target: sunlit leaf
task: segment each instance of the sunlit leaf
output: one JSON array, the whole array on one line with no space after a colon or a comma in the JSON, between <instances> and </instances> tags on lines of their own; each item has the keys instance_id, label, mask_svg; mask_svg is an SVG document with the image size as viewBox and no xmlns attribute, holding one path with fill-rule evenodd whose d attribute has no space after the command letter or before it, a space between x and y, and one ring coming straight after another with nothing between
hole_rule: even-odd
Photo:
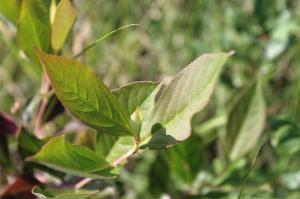
<instances>
[{"instance_id":1,"label":"sunlit leaf","mask_svg":"<svg viewBox=\"0 0 300 199\"><path fill-rule=\"evenodd\" d=\"M66 108L77 117L87 124L103 133L106 133L114 135L132 135L130 128L129 116L126 112L124 108L106 86L93 74L89 68L76 61L46 54L39 52L39 56L57 96Z\"/></svg>"},{"instance_id":2,"label":"sunlit leaf","mask_svg":"<svg viewBox=\"0 0 300 199\"><path fill-rule=\"evenodd\" d=\"M154 148L161 148L175 144L186 139L190 136L191 130L190 120L195 113L201 111L207 104L212 94L222 68L225 62L230 55L230 53L214 53L202 55L175 76L172 81L164 91L157 101L157 103L154 108L151 118L147 126L147 128L143 129L141 137L144 142L148 142L147 147Z\"/></svg>"},{"instance_id":3,"label":"sunlit leaf","mask_svg":"<svg viewBox=\"0 0 300 199\"><path fill-rule=\"evenodd\" d=\"M56 51L58 51L63 45L71 29L74 22L76 16L75 11L70 1L68 0L61 0L56 9L53 24L52 23L51 41L52 48Z\"/></svg>"}]
</instances>

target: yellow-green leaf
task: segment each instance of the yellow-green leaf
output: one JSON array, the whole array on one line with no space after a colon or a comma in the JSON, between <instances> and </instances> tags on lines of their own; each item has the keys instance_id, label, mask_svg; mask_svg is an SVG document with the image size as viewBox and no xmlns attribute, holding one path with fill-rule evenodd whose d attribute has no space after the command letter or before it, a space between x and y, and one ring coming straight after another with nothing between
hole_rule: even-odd
<instances>
[{"instance_id":1,"label":"yellow-green leaf","mask_svg":"<svg viewBox=\"0 0 300 199\"><path fill-rule=\"evenodd\" d=\"M64 44L66 39L68 36L73 24L76 17L76 14L74 9L70 1L68 0L61 0L56 9L53 24L52 23L51 41L52 48L56 51L57 51L62 48L63 44Z\"/></svg>"},{"instance_id":2,"label":"yellow-green leaf","mask_svg":"<svg viewBox=\"0 0 300 199\"><path fill-rule=\"evenodd\" d=\"M102 133L106 133L114 135L134 135L131 131L129 116L126 112L124 108L110 91L96 76L88 67L74 60L68 59L61 57L46 54L39 52L39 56L57 96L62 103L68 110L85 123Z\"/></svg>"}]
</instances>

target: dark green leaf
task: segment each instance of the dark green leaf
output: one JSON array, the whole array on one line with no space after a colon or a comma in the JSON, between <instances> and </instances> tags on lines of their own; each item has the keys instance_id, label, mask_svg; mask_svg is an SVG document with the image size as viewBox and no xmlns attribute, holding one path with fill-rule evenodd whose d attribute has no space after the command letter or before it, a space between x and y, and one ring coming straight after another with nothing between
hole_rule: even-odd
<instances>
[{"instance_id":1,"label":"dark green leaf","mask_svg":"<svg viewBox=\"0 0 300 199\"><path fill-rule=\"evenodd\" d=\"M39 52L39 56L54 89L57 96L66 108L72 112L77 117L87 124L103 133L106 133L114 135L133 135L130 129L129 115L126 112L124 108L110 91L101 81L97 79L96 75L91 72L89 68L76 61L46 54Z\"/></svg>"},{"instance_id":2,"label":"dark green leaf","mask_svg":"<svg viewBox=\"0 0 300 199\"><path fill-rule=\"evenodd\" d=\"M64 136L59 136L51 140L35 155L29 158L30 161L34 161L54 169L73 175L95 178L112 177L116 176L116 170L106 161L102 157L98 155L94 152L87 148L79 145L73 145L65 140Z\"/></svg>"}]
</instances>

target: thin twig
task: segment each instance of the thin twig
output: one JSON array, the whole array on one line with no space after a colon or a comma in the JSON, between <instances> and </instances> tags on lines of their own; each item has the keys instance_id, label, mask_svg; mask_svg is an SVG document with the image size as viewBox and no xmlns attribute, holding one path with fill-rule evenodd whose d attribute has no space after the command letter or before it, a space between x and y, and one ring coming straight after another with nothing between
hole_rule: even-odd
<instances>
[{"instance_id":1,"label":"thin twig","mask_svg":"<svg viewBox=\"0 0 300 199\"><path fill-rule=\"evenodd\" d=\"M242 195L244 190L245 185L248 180L250 174L253 168L259 153L261 147L260 145L255 153L254 157L252 161L249 169L242 183L242 185L237 199L242 199Z\"/></svg>"},{"instance_id":2,"label":"thin twig","mask_svg":"<svg viewBox=\"0 0 300 199\"><path fill-rule=\"evenodd\" d=\"M90 49L98 44L111 35L123 29L124 29L134 26L139 26L139 24L128 24L130 25L126 25L114 30L110 32L98 39L94 42L90 44L86 47L80 52L73 56L73 58L77 58L83 54Z\"/></svg>"}]
</instances>

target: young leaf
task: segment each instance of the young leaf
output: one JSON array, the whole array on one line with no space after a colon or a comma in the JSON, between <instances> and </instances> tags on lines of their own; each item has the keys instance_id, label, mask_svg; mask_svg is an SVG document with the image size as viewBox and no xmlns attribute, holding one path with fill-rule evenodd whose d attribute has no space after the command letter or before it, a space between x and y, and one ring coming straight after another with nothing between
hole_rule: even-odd
<instances>
[{"instance_id":1,"label":"young leaf","mask_svg":"<svg viewBox=\"0 0 300 199\"><path fill-rule=\"evenodd\" d=\"M157 103L154 108L151 118L146 127L142 132L141 137L144 143L147 143L146 147L153 148L163 148L175 144L179 141L183 141L189 137L191 132L190 120L195 113L201 111L207 104L212 94L219 75L224 64L227 59L231 54L229 53L214 53L202 55L175 76L171 82L157 101Z\"/></svg>"},{"instance_id":2,"label":"young leaf","mask_svg":"<svg viewBox=\"0 0 300 199\"><path fill-rule=\"evenodd\" d=\"M39 52L38 53L41 61L49 78L57 96L64 106L73 114L84 122L102 133L106 133L114 135L133 135L130 129L129 115L126 112L124 108L106 86L102 82L97 79L96 75L91 72L89 68L74 60L66 59L61 57L49 55Z\"/></svg>"},{"instance_id":3,"label":"young leaf","mask_svg":"<svg viewBox=\"0 0 300 199\"><path fill-rule=\"evenodd\" d=\"M52 48L56 51L58 51L63 45L71 29L74 22L76 16L75 11L72 5L69 0L61 0L57 7L54 18L53 25L52 23L51 42Z\"/></svg>"},{"instance_id":4,"label":"young leaf","mask_svg":"<svg viewBox=\"0 0 300 199\"><path fill-rule=\"evenodd\" d=\"M251 150L256 144L260 136L263 131L265 122L266 114L266 110L262 90L260 81L253 85L244 92L242 94L233 107L233 108L229 114L229 118L228 120L225 140L226 142L225 144L230 160L235 160L241 157Z\"/></svg>"},{"instance_id":5,"label":"young leaf","mask_svg":"<svg viewBox=\"0 0 300 199\"><path fill-rule=\"evenodd\" d=\"M114 177L116 173L113 167L99 155L87 148L79 145L74 145L66 141L65 140L64 136L59 136L51 140L36 154L28 159L28 160L36 162L57 170L73 175L95 178Z\"/></svg>"},{"instance_id":6,"label":"young leaf","mask_svg":"<svg viewBox=\"0 0 300 199\"><path fill-rule=\"evenodd\" d=\"M48 51L50 42L50 27L49 12L44 2L40 0L23 0L22 2L21 11L18 23L18 30L17 37L18 43L20 47L31 61L35 64L39 64L37 56L33 48L38 48L44 51L44 52Z\"/></svg>"},{"instance_id":7,"label":"young leaf","mask_svg":"<svg viewBox=\"0 0 300 199\"><path fill-rule=\"evenodd\" d=\"M124 137L118 137L106 134L97 133L96 136L96 152L105 158L109 163L113 163L114 160L116 160L129 151L133 149L135 142L133 138L128 136Z\"/></svg>"},{"instance_id":8,"label":"young leaf","mask_svg":"<svg viewBox=\"0 0 300 199\"><path fill-rule=\"evenodd\" d=\"M19 15L21 4L20 6L21 2L20 0L0 0L0 12L11 21L15 24L17 23L17 20Z\"/></svg>"}]
</instances>

